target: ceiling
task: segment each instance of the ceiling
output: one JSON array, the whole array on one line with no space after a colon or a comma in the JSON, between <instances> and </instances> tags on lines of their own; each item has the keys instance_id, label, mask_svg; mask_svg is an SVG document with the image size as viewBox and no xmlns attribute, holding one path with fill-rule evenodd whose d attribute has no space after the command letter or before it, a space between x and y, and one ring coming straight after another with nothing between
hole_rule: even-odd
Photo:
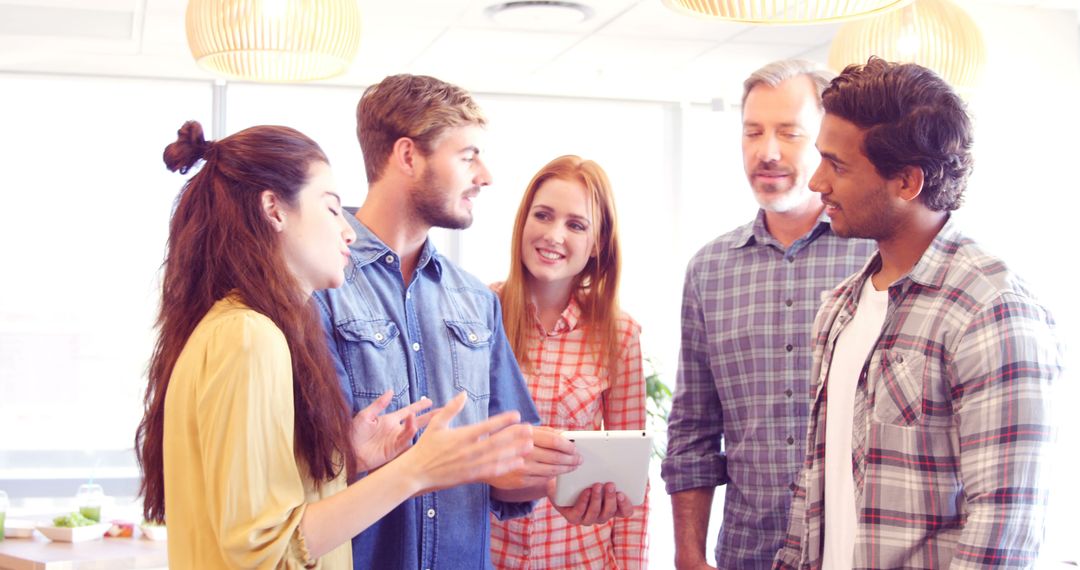
<instances>
[{"instance_id":1,"label":"ceiling","mask_svg":"<svg viewBox=\"0 0 1080 570\"><path fill-rule=\"evenodd\" d=\"M740 96L737 80L767 61L799 56L824 62L838 24L776 27L743 25L688 17L669 10L658 0L580 0L595 12L585 22L548 25L504 25L489 18L484 9L501 0L359 0L363 19L363 35L359 52L349 73L326 83L364 86L395 72L429 73L479 92L539 94L634 99L709 101ZM0 0L0 71L196 78L212 77L194 64L187 48L184 26L185 0ZM1076 12L1078 0L957 0L966 6L988 2Z\"/></svg>"}]
</instances>

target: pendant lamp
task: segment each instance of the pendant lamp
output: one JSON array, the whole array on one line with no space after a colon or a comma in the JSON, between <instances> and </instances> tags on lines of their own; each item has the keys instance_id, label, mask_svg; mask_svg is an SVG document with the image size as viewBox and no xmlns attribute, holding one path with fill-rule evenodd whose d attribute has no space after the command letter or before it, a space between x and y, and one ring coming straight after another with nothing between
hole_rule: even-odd
<instances>
[{"instance_id":1,"label":"pendant lamp","mask_svg":"<svg viewBox=\"0 0 1080 570\"><path fill-rule=\"evenodd\" d=\"M890 13L846 24L839 29L831 45L828 60L830 67L839 72L848 64L863 64L872 54L890 61L917 63L931 69L955 87L963 89L975 87L986 59L986 49L982 34L970 16L960 7L950 0L914 0L911 4Z\"/></svg>"},{"instance_id":2,"label":"pendant lamp","mask_svg":"<svg viewBox=\"0 0 1080 570\"><path fill-rule=\"evenodd\" d=\"M197 64L213 73L234 79L270 82L299 82L327 78L342 74L347 70L358 49L360 36L360 16L357 0L190 0L186 11L186 29L189 46Z\"/></svg>"},{"instance_id":3,"label":"pendant lamp","mask_svg":"<svg viewBox=\"0 0 1080 570\"><path fill-rule=\"evenodd\" d=\"M840 21L884 13L906 4L912 0L663 0L663 4L676 11L685 14L752 24L815 24Z\"/></svg>"}]
</instances>

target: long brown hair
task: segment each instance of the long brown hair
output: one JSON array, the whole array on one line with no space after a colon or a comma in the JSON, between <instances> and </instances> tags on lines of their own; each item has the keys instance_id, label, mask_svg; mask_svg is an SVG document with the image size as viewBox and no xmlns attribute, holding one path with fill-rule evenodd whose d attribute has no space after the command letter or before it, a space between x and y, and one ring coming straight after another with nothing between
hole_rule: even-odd
<instances>
[{"instance_id":1,"label":"long brown hair","mask_svg":"<svg viewBox=\"0 0 1080 570\"><path fill-rule=\"evenodd\" d=\"M149 367L144 416L137 430L135 448L143 476L139 494L144 497L143 512L147 520L161 522L165 520L163 454L164 406L172 370L191 333L216 301L234 292L252 309L270 318L284 335L291 352L294 401L294 439L296 452L317 485L336 476L345 465L354 465L349 436L349 412L340 389L313 301L302 289L285 264L279 239L264 215L260 195L267 189L291 207L297 206L297 195L308 179L311 164L328 160L315 141L290 128L275 126L252 127L215 142L206 142L200 123L189 120L178 132L177 140L164 149L164 162L169 169L184 174L201 159L206 159L202 169L184 185L171 221L164 270L161 305L157 323L159 334Z\"/></svg>"},{"instance_id":2,"label":"long brown hair","mask_svg":"<svg viewBox=\"0 0 1080 570\"><path fill-rule=\"evenodd\" d=\"M619 314L618 293L621 259L615 207L610 182L605 172L596 162L573 155L564 155L553 160L539 170L527 186L515 218L511 250L510 272L500 294L503 311L504 327L512 348L523 370L530 371L531 366L527 358L530 337L534 334L529 305L525 266L521 256L521 244L525 224L536 193L543 183L552 178L581 182L587 190L594 214L594 254L575 278L572 289L574 297L582 309L582 320L589 328L588 341L610 372L618 359L617 322Z\"/></svg>"}]
</instances>

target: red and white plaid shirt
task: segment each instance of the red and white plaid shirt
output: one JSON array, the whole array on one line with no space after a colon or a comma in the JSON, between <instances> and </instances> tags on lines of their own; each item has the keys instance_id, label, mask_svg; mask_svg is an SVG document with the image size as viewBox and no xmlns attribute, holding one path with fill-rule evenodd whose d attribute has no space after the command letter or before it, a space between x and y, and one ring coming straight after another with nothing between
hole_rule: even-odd
<instances>
[{"instance_id":1,"label":"red and white plaid shirt","mask_svg":"<svg viewBox=\"0 0 1080 570\"><path fill-rule=\"evenodd\" d=\"M525 377L543 425L564 430L639 430L645 427L645 384L640 347L640 325L623 312L617 322L618 361L616 370L610 372L587 341L585 326L579 327L580 307L572 300L551 332L545 332L539 321L535 321L535 336L526 356L533 369ZM494 567L502 569L643 569L647 567L647 532L648 497L630 517L613 519L603 524L584 526L569 524L547 499L541 499L528 517L499 521L492 516L491 554ZM491 287L501 290L501 283Z\"/></svg>"}]
</instances>

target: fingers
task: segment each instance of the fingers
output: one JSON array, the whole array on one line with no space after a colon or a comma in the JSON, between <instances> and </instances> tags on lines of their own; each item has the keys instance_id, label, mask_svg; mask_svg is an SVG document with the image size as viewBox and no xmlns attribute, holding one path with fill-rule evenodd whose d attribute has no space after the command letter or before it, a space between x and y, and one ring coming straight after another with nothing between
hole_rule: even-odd
<instances>
[{"instance_id":1,"label":"fingers","mask_svg":"<svg viewBox=\"0 0 1080 570\"><path fill-rule=\"evenodd\" d=\"M576 454L576 448L573 443L561 435L561 433L548 427L539 427L535 429L534 440L536 447L543 448L566 454Z\"/></svg>"},{"instance_id":2,"label":"fingers","mask_svg":"<svg viewBox=\"0 0 1080 570\"><path fill-rule=\"evenodd\" d=\"M487 439L474 440L462 449L462 456L469 458L475 465L474 476L477 480L489 477L495 477L520 468L524 463L524 457L532 448L532 439L530 426L526 424L517 424L502 429ZM460 430L456 430L455 435L462 435Z\"/></svg>"},{"instance_id":3,"label":"fingers","mask_svg":"<svg viewBox=\"0 0 1080 570\"><path fill-rule=\"evenodd\" d=\"M374 418L379 415L388 407L392 400L393 394L392 390L388 389L369 405L356 414L357 416L361 416L366 419Z\"/></svg>"},{"instance_id":4,"label":"fingers","mask_svg":"<svg viewBox=\"0 0 1080 570\"><path fill-rule=\"evenodd\" d=\"M433 415L429 423L429 429L441 429L446 428L453 419L464 408L466 395L465 392L461 392Z\"/></svg>"},{"instance_id":5,"label":"fingers","mask_svg":"<svg viewBox=\"0 0 1080 570\"><path fill-rule=\"evenodd\" d=\"M441 409L436 409L430 410L418 416L415 416L417 429L421 429L427 427L429 423L436 413L438 413Z\"/></svg>"},{"instance_id":6,"label":"fingers","mask_svg":"<svg viewBox=\"0 0 1080 570\"><path fill-rule=\"evenodd\" d=\"M497 432L503 429L518 423L520 420L520 413L516 411L508 411L489 418L483 421L470 425L457 428L464 436L474 439ZM528 433L530 441L532 441L532 435L535 431L533 427L526 424L521 424Z\"/></svg>"},{"instance_id":7,"label":"fingers","mask_svg":"<svg viewBox=\"0 0 1080 570\"><path fill-rule=\"evenodd\" d=\"M621 492L617 492L617 509L616 516L623 518L631 516L634 511L634 507L628 496Z\"/></svg>"},{"instance_id":8,"label":"fingers","mask_svg":"<svg viewBox=\"0 0 1080 570\"><path fill-rule=\"evenodd\" d=\"M414 417L421 412L431 408L433 402L424 395L417 401L396 411L386 414L386 418L396 422L400 422L410 417ZM385 393L380 399L386 395Z\"/></svg>"},{"instance_id":9,"label":"fingers","mask_svg":"<svg viewBox=\"0 0 1080 570\"><path fill-rule=\"evenodd\" d=\"M580 524L587 525L597 524L604 501L604 490L602 484L596 483L588 490L590 495L587 507L585 510Z\"/></svg>"},{"instance_id":10,"label":"fingers","mask_svg":"<svg viewBox=\"0 0 1080 570\"><path fill-rule=\"evenodd\" d=\"M562 512L563 516L570 522L574 524L581 524L582 521L591 503L592 492L591 488L587 488L581 492L573 505Z\"/></svg>"},{"instance_id":11,"label":"fingers","mask_svg":"<svg viewBox=\"0 0 1080 570\"><path fill-rule=\"evenodd\" d=\"M592 524L598 524L606 521L615 516L618 507L617 492L614 483L608 483L603 486L603 498L599 512Z\"/></svg>"}]
</instances>

